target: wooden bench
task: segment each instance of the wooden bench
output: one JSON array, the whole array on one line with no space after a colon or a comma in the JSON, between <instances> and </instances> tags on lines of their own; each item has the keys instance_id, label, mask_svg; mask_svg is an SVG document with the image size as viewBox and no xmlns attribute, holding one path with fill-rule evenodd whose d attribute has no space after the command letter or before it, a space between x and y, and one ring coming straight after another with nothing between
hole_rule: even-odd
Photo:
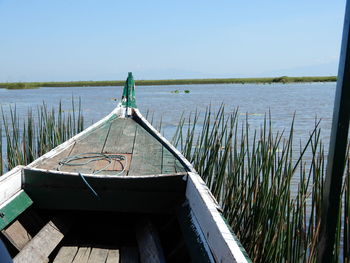
<instances>
[{"instance_id":1,"label":"wooden bench","mask_svg":"<svg viewBox=\"0 0 350 263\"><path fill-rule=\"evenodd\" d=\"M137 247L123 247L119 249L113 249L100 247L88 246L84 246L80 247L76 246L62 246L54 260L53 263L120 263L118 262L127 263L139 263L139 258L138 251Z\"/></svg>"}]
</instances>

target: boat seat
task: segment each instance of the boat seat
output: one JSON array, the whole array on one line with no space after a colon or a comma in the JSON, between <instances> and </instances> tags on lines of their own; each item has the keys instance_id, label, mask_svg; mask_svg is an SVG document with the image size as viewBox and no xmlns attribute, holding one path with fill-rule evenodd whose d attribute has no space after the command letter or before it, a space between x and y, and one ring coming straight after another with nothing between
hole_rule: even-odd
<instances>
[{"instance_id":1,"label":"boat seat","mask_svg":"<svg viewBox=\"0 0 350 263\"><path fill-rule=\"evenodd\" d=\"M23 248L14 258L13 261L15 263L40 263L49 262L48 258L51 253L57 246L63 238L65 234L68 230L70 226L69 221L65 220L61 218L54 218L45 225Z\"/></svg>"},{"instance_id":2,"label":"boat seat","mask_svg":"<svg viewBox=\"0 0 350 263\"><path fill-rule=\"evenodd\" d=\"M53 263L90 263L116 263L120 262L139 263L139 257L137 247L130 247L114 248L92 245L94 246L62 246L58 253L53 261Z\"/></svg>"}]
</instances>

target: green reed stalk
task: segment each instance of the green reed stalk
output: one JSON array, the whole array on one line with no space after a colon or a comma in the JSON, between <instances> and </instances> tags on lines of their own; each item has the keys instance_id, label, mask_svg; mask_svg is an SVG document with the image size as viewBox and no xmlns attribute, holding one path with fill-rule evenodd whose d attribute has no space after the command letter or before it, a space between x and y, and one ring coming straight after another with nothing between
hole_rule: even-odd
<instances>
[{"instance_id":1,"label":"green reed stalk","mask_svg":"<svg viewBox=\"0 0 350 263\"><path fill-rule=\"evenodd\" d=\"M1 135L0 143L0 170L1 174L6 171L20 164L24 165L28 164L42 155L73 136L83 130L84 123L84 119L81 113L81 102L79 99L78 109L74 107L72 112L66 113L63 111L61 102L59 103L58 112L54 109L48 109L45 103L37 107L36 120L31 109L29 109L26 118L20 121L16 108L9 108L8 116L5 116L5 111L1 108L2 116L2 120L0 123L0 135L4 132L6 143L6 162L4 159L4 155L2 152L3 139ZM72 98L72 105L76 104Z\"/></svg>"},{"instance_id":2,"label":"green reed stalk","mask_svg":"<svg viewBox=\"0 0 350 263\"><path fill-rule=\"evenodd\" d=\"M208 186L222 207L224 216L254 262L316 262L316 250L320 224L320 214L322 199L323 183L325 172L325 158L323 145L320 139L319 122L315 122L315 127L304 144L299 143L299 152L297 151L294 136L294 116L292 120L289 132L274 132L272 126L271 115L266 116L259 130L250 130L248 116L241 124L236 111L226 114L223 106L215 113L209 108L205 113L203 122L199 123L199 113L189 116L187 120L181 118L173 142L193 164L195 168L206 182ZM350 172L348 167L346 184L344 186L344 197L343 220L338 223L337 243L335 250L335 261L339 260L340 253L342 249L344 262L349 262L349 214L350 204L348 176Z\"/></svg>"}]
</instances>

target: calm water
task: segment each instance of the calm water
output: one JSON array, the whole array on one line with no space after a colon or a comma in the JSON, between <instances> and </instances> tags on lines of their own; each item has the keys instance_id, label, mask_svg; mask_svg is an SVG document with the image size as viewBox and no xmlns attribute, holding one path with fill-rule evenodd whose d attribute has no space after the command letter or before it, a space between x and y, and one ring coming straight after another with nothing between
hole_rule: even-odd
<instances>
[{"instance_id":1,"label":"calm water","mask_svg":"<svg viewBox=\"0 0 350 263\"><path fill-rule=\"evenodd\" d=\"M137 104L140 110L144 115L148 109L156 122L161 118L163 123L165 133L167 137L171 135L182 113L186 114L197 109L203 113L209 104L215 110L224 102L227 113L238 107L241 116L248 114L251 127L259 127L262 123L265 113L271 110L274 129L278 130L289 129L294 112L296 116L296 138L306 137L313 128L315 117L323 119L321 123L323 138L326 142L329 136L335 88L335 83L307 83L305 84L247 84L189 85L163 86L137 86L136 92ZM65 110L71 110L71 98L81 98L83 113L87 124L97 121L110 112L116 105L122 95L122 87L65 87L63 88L44 88L28 90L12 90L0 89L0 104L6 112L10 106L16 107L19 114L26 115L29 107L34 108L44 102L49 106L57 107L59 100L63 103ZM177 89L181 93L171 93ZM191 92L186 94L183 90L188 90Z\"/></svg>"}]
</instances>

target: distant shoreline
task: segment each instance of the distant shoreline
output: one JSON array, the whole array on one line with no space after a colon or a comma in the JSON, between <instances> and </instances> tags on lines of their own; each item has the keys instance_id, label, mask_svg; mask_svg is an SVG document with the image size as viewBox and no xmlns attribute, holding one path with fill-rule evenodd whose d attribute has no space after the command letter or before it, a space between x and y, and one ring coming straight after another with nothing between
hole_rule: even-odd
<instances>
[{"instance_id":1,"label":"distant shoreline","mask_svg":"<svg viewBox=\"0 0 350 263\"><path fill-rule=\"evenodd\" d=\"M311 76L305 77L291 77L283 76L281 77L251 78L224 78L202 79L180 79L158 80L135 80L137 86L164 85L180 85L203 84L241 84L252 83L256 84L289 83L296 83L319 82L336 82L336 76L329 76L315 77ZM80 81L58 82L18 82L0 83L0 88L11 89L33 89L43 87L60 87L103 86L124 86L125 81L117 80L119 81Z\"/></svg>"}]
</instances>

